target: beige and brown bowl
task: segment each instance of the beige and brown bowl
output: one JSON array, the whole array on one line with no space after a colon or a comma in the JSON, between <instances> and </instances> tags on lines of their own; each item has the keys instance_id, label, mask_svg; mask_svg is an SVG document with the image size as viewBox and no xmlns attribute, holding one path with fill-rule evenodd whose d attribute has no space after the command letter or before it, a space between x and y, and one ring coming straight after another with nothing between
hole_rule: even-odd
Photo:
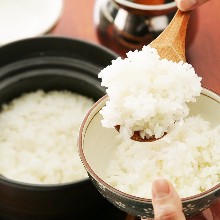
<instances>
[{"instance_id":1,"label":"beige and brown bowl","mask_svg":"<svg viewBox=\"0 0 220 220\"><path fill-rule=\"evenodd\" d=\"M108 99L107 95L105 95L94 104L85 117L80 130L78 143L79 145L79 153L82 161L93 183L101 194L109 201L117 207L131 215L146 218L153 218L154 214L151 199L147 199L133 196L120 191L107 184L103 179L106 167L113 156L115 147L118 143L116 138L117 132L115 129L104 128L101 124L102 115L99 112L105 104ZM220 96L217 94L203 87L201 96L198 97L196 102L190 105L190 115L199 114L206 120L210 121L213 126L220 125ZM210 189L200 194L185 198L182 198L183 210L184 214L188 217L198 214L209 207L210 204L218 197L220 197L220 184L218 183Z\"/></svg>"}]
</instances>

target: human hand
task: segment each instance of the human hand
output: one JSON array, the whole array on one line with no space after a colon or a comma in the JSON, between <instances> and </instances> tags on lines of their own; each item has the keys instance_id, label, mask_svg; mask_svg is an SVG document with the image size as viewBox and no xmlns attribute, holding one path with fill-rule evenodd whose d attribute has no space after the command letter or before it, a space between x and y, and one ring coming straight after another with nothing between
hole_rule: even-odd
<instances>
[{"instance_id":1,"label":"human hand","mask_svg":"<svg viewBox=\"0 0 220 220\"><path fill-rule=\"evenodd\" d=\"M159 219L168 220L186 220L186 219L182 211L182 204L179 196L173 186L167 181L163 179L158 179L153 182L152 189L152 199L155 217L156 220L161 220Z\"/></svg>"},{"instance_id":2,"label":"human hand","mask_svg":"<svg viewBox=\"0 0 220 220\"><path fill-rule=\"evenodd\" d=\"M155 220L186 220L186 219L182 211L182 204L180 198L178 194L174 188L171 183L170 184L167 180L161 179L157 179L159 180L154 181L152 187L152 199L154 210L155 216ZM213 220L219 220L220 218L220 199L218 199L211 205L209 209L202 213L196 216L190 218L187 220L209 220L210 218L210 214L213 218Z\"/></svg>"},{"instance_id":3,"label":"human hand","mask_svg":"<svg viewBox=\"0 0 220 220\"><path fill-rule=\"evenodd\" d=\"M209 1L210 0L175 0L178 8L182 11L186 11L191 10Z\"/></svg>"}]
</instances>

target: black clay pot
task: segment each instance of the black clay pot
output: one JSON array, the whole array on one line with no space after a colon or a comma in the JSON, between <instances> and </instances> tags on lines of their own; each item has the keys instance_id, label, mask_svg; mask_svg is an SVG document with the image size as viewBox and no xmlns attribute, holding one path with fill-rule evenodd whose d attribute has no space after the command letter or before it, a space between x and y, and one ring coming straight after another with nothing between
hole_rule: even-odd
<instances>
[{"instance_id":1,"label":"black clay pot","mask_svg":"<svg viewBox=\"0 0 220 220\"><path fill-rule=\"evenodd\" d=\"M101 86L97 75L100 70L111 63L111 60L117 58L116 54L103 47L86 42L74 39L59 37L45 36L18 41L4 46L0 48L0 105L8 102L26 92L34 91L38 89L42 89L46 91L53 90L69 90L92 98L96 101L105 94L105 90ZM66 184L40 185L28 184L10 180L1 176L0 179L0 219L32 220L37 219L86 219L90 218L101 219L108 212L109 220L116 209L109 204L94 187L89 179ZM124 213L118 213L119 216Z\"/></svg>"}]
</instances>

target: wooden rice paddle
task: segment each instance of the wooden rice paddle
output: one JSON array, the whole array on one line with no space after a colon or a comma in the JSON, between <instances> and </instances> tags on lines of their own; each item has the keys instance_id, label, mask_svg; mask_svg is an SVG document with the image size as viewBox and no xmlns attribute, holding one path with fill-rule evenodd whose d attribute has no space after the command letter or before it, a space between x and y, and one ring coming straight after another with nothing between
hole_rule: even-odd
<instances>
[{"instance_id":1,"label":"wooden rice paddle","mask_svg":"<svg viewBox=\"0 0 220 220\"><path fill-rule=\"evenodd\" d=\"M176 14L175 15L165 30L154 40L149 44L151 47L157 49L158 53L162 59L166 58L167 59L176 62L182 61L186 62L185 51L185 45L186 31L190 15L190 11L184 12L177 10ZM149 138L142 138L139 131L135 131L133 136L130 138L133 140L141 142L150 142L158 140L153 136ZM120 125L115 126L115 127L117 131L120 131Z\"/></svg>"},{"instance_id":2,"label":"wooden rice paddle","mask_svg":"<svg viewBox=\"0 0 220 220\"><path fill-rule=\"evenodd\" d=\"M182 61L186 62L185 51L185 45L186 31L190 15L190 11L184 12L177 10L176 14L175 15L165 30L154 40L149 44L152 47L157 49L158 53L162 59L165 58L172 61L177 62Z\"/></svg>"}]
</instances>

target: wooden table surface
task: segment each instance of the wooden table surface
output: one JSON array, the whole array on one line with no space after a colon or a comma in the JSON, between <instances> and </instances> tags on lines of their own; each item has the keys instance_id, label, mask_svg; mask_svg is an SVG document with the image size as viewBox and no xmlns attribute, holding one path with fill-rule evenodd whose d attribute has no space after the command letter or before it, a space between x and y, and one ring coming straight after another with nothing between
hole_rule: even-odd
<instances>
[{"instance_id":1,"label":"wooden table surface","mask_svg":"<svg viewBox=\"0 0 220 220\"><path fill-rule=\"evenodd\" d=\"M186 47L187 62L192 64L198 75L202 77L202 85L220 94L220 0L210 0L210 1L192 12L189 24L187 38L187 49ZM93 12L95 0L64 0L64 8L62 17L58 23L50 33L50 34L54 35L71 37L89 41L96 44L101 44L98 39L93 20Z\"/></svg>"}]
</instances>

